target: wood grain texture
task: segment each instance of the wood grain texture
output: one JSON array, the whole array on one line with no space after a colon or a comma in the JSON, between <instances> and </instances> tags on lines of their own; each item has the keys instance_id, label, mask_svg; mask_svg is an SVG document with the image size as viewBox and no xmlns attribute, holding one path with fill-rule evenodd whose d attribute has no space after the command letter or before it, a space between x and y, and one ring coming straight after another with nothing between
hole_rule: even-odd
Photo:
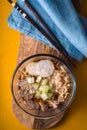
<instances>
[{"instance_id":1,"label":"wood grain texture","mask_svg":"<svg viewBox=\"0 0 87 130\"><path fill-rule=\"evenodd\" d=\"M60 52L55 49L53 49L46 45L28 36L23 34L21 34L20 44L18 58L17 64L18 63L22 62L21 61L29 56L33 55L34 54L41 54L39 53L51 54L61 57L63 57L64 59L64 57Z\"/></svg>"}]
</instances>

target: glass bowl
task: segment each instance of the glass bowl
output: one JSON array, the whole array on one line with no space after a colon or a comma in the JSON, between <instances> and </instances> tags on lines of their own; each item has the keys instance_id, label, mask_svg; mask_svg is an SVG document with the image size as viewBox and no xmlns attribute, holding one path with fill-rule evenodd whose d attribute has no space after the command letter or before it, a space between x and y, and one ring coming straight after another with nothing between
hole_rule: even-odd
<instances>
[{"instance_id":1,"label":"glass bowl","mask_svg":"<svg viewBox=\"0 0 87 130\"><path fill-rule=\"evenodd\" d=\"M44 122L45 125L43 126L42 124L41 128L48 128L53 126L61 120L65 113L67 109L68 109L72 102L73 101L76 90L76 83L74 75L71 69L67 63L64 63L66 62L62 59L53 55L47 54L35 54L37 55L33 55L27 58L20 63L17 67L13 75L11 87L11 91L12 91L13 98L18 106L26 113L34 117L34 118L38 118L40 120L44 120L45 124ZM33 110L29 109L29 106L25 104L24 104L23 100L18 93L18 85L19 77L22 71L28 63L35 61L38 61L43 59L47 59L52 61L56 63L59 62L63 64L63 66L65 66L69 73L72 79L73 85L70 93L67 99L63 104L58 106L57 108L53 109L54 108L50 109L49 109L45 112L44 112L40 110ZM49 124L52 123L52 125Z\"/></svg>"}]
</instances>

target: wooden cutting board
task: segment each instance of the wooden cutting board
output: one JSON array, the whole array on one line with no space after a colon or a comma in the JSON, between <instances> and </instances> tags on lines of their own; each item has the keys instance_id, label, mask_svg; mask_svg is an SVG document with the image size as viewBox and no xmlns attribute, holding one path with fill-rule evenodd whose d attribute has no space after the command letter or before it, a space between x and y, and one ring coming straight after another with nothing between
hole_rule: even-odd
<instances>
[{"instance_id":1,"label":"wooden cutting board","mask_svg":"<svg viewBox=\"0 0 87 130\"><path fill-rule=\"evenodd\" d=\"M44 44L32 38L30 38L30 37L23 34L21 34L20 44L18 57L17 61L17 65L18 64L23 60L28 57L34 54L43 53L52 54L56 56L60 57L66 60L67 61L62 55L59 51L55 50ZM38 125L40 129L41 128L43 124L43 128L44 128L46 124L46 128L49 128L55 125L56 123L57 125L58 119L57 117L54 119L47 121L49 120L41 120L35 119L35 118L30 116L30 115L26 113L18 107L14 100L13 99L12 105L13 111L17 119L23 124L29 128L33 128L37 129L36 128L38 129ZM63 115L61 115L59 119L59 120L62 119ZM48 122L47 126L46 123L46 122Z\"/></svg>"}]
</instances>

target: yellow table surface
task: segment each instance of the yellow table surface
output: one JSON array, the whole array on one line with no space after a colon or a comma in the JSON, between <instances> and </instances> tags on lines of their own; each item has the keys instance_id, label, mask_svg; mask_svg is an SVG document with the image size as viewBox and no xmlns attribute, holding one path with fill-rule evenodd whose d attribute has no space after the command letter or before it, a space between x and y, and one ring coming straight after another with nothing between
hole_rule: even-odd
<instances>
[{"instance_id":1,"label":"yellow table surface","mask_svg":"<svg viewBox=\"0 0 87 130\"><path fill-rule=\"evenodd\" d=\"M6 0L0 0L0 130L30 130L24 126L17 120L12 111L12 97L10 89L11 78L14 70L16 66L16 62L18 53L18 49L20 40L20 33L8 27L6 20L12 8L11 7L7 2ZM75 99L71 106L67 112L66 115L62 121L55 127L51 129L56 130L87 130L87 60L86 58L83 62L79 63L77 63L78 68L73 70L76 77L77 85L77 90L76 94Z\"/></svg>"}]
</instances>

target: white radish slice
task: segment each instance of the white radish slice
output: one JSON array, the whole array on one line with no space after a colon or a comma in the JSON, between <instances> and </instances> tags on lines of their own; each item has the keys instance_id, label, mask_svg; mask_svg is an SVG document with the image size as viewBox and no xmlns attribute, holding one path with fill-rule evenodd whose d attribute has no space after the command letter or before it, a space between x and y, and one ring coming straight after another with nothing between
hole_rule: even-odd
<instances>
[{"instance_id":1,"label":"white radish slice","mask_svg":"<svg viewBox=\"0 0 87 130\"><path fill-rule=\"evenodd\" d=\"M37 63L35 62L30 62L26 67L26 71L31 75L37 75Z\"/></svg>"},{"instance_id":2,"label":"white radish slice","mask_svg":"<svg viewBox=\"0 0 87 130\"><path fill-rule=\"evenodd\" d=\"M52 75L54 71L55 67L54 69L54 64L49 60L40 60L37 64L37 72L39 76L44 77L48 77Z\"/></svg>"}]
</instances>

